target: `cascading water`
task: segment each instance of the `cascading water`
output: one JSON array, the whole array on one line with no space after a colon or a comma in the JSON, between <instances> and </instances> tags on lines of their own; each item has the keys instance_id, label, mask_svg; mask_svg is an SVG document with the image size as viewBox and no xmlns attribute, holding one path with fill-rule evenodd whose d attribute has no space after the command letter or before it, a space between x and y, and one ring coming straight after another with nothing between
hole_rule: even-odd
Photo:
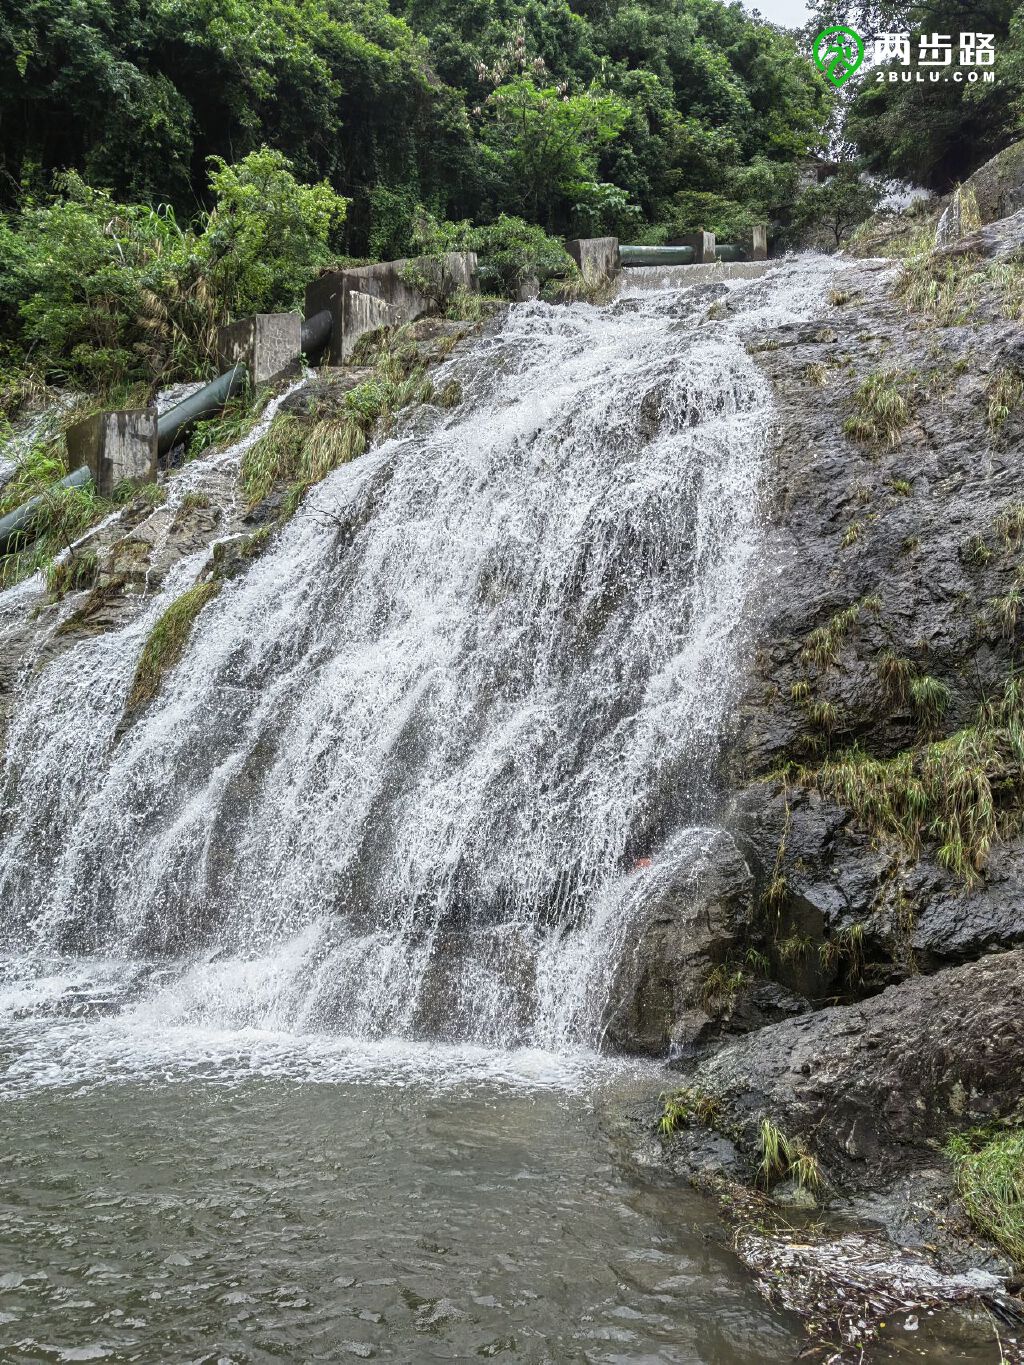
<instances>
[{"instance_id":1,"label":"cascading water","mask_svg":"<svg viewBox=\"0 0 1024 1365\"><path fill-rule=\"evenodd\" d=\"M835 263L804 261L729 287L726 316L709 321L706 306L660 271L656 289L643 289L643 271L610 307L523 305L439 377L459 379L464 399L454 411L420 410L395 436L323 482L267 552L200 614L188 650L148 710L124 726L124 705L147 630L198 572L204 556L183 560L132 623L77 644L24 682L3 758L0 881L7 982L0 1009L5 1016L105 1002L136 1035L281 1034L374 1041L393 1038L561 1052L598 1047L622 945L669 874L699 859L715 829L715 764L734 698L733 676L755 565L771 398L744 344L759 328L808 316Z\"/></svg>"}]
</instances>

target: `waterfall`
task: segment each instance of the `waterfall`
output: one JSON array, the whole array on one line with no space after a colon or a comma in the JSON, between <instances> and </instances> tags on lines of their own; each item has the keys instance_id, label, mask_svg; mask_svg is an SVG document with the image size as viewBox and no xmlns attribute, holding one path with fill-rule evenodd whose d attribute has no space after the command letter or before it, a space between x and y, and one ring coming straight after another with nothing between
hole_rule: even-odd
<instances>
[{"instance_id":1,"label":"waterfall","mask_svg":"<svg viewBox=\"0 0 1024 1365\"><path fill-rule=\"evenodd\" d=\"M772 401L745 343L765 328L810 316L835 264L811 259L783 265L764 278L689 293L672 279L627 288L609 307L518 305L437 377L461 382L463 400L454 410L416 409L390 438L321 483L261 557L202 611L186 652L149 708L127 727L121 722L136 663L151 625L200 570L205 552L182 561L129 624L83 640L25 677L7 736L0 781L3 1014L101 1006L153 1029L249 1029L362 1040L404 1039L561 1052L598 1046L620 951L669 870L699 859L720 814L714 773L730 714L756 564Z\"/></svg>"}]
</instances>

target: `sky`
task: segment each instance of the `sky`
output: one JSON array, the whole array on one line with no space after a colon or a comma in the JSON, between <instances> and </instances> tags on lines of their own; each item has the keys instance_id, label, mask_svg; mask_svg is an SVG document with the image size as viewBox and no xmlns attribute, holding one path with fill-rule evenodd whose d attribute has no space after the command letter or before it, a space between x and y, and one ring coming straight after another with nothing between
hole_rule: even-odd
<instances>
[{"instance_id":1,"label":"sky","mask_svg":"<svg viewBox=\"0 0 1024 1365\"><path fill-rule=\"evenodd\" d=\"M756 8L767 19L779 24L783 24L789 27L802 26L809 17L808 8L803 0L745 0L745 7L749 10Z\"/></svg>"}]
</instances>

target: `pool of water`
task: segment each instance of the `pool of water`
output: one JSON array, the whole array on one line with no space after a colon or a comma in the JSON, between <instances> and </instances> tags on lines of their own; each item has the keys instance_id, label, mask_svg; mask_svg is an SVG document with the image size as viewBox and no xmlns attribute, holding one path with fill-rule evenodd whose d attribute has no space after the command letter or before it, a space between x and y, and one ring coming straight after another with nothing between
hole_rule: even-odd
<instances>
[{"instance_id":1,"label":"pool of water","mask_svg":"<svg viewBox=\"0 0 1024 1365\"><path fill-rule=\"evenodd\" d=\"M617 1171L589 1100L563 1089L529 1089L479 1081L453 1085L257 1080L230 1085L155 1078L71 1093L48 1087L1 1105L0 1358L9 1362L38 1360L315 1361L367 1358L419 1361L504 1357L522 1361L751 1362L790 1357L800 1342L800 1331L761 1302L727 1253L708 1238L709 1206L689 1191L634 1183Z\"/></svg>"},{"instance_id":2,"label":"pool of water","mask_svg":"<svg viewBox=\"0 0 1024 1365\"><path fill-rule=\"evenodd\" d=\"M169 1025L112 997L102 975L91 983L61 976L10 983L0 1010L0 1361L199 1362L220 1365L374 1359L397 1361L646 1362L742 1365L794 1359L806 1344L799 1323L765 1303L734 1256L713 1205L687 1187L623 1166L602 1127L602 1116L664 1087L669 1077L653 1064L574 1054ZM986 1361L996 1358L975 1330L923 1328L876 1349L873 1360Z\"/></svg>"}]
</instances>

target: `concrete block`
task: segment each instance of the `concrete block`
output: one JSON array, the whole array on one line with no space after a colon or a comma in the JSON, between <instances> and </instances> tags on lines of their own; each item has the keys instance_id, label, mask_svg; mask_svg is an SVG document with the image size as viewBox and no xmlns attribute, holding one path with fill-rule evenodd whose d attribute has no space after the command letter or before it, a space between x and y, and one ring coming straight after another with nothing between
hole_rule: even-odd
<instances>
[{"instance_id":1,"label":"concrete block","mask_svg":"<svg viewBox=\"0 0 1024 1365\"><path fill-rule=\"evenodd\" d=\"M301 351L301 316L297 313L259 314L218 328L218 352L221 368L226 369L243 362L249 371L250 382L254 385L262 384L294 370L298 364Z\"/></svg>"},{"instance_id":2,"label":"concrete block","mask_svg":"<svg viewBox=\"0 0 1024 1365\"><path fill-rule=\"evenodd\" d=\"M685 235L679 239L679 244L691 247L694 252L694 264L710 264L716 260L716 241L715 234L704 231L693 233Z\"/></svg>"},{"instance_id":3,"label":"concrete block","mask_svg":"<svg viewBox=\"0 0 1024 1365\"><path fill-rule=\"evenodd\" d=\"M345 325L342 337L342 362L348 361L360 336L383 327L394 327L400 324L400 310L382 299L360 291L349 291L345 297Z\"/></svg>"},{"instance_id":4,"label":"concrete block","mask_svg":"<svg viewBox=\"0 0 1024 1365\"><path fill-rule=\"evenodd\" d=\"M745 259L749 261L763 261L767 259L767 225L761 224L741 231L737 236L737 244L740 248Z\"/></svg>"},{"instance_id":5,"label":"concrete block","mask_svg":"<svg viewBox=\"0 0 1024 1365\"><path fill-rule=\"evenodd\" d=\"M425 275L437 272L442 276L438 283L446 289L474 291L477 287L477 258L474 252L452 252L437 258L402 259L343 270L326 272L310 283L305 293L305 315L310 318L323 309L331 312L333 324L329 348L324 358L330 364L341 364L350 354L357 336L369 329L366 325L368 304L359 300L349 305L350 295L359 294L377 299L391 308L388 322L373 324L396 326L411 322L434 310L434 298L416 284L415 277L419 270Z\"/></svg>"},{"instance_id":6,"label":"concrete block","mask_svg":"<svg viewBox=\"0 0 1024 1365\"><path fill-rule=\"evenodd\" d=\"M598 286L610 282L619 271L619 243L617 238L606 237L593 239L572 239L565 243L566 250L575 261L586 283L592 286Z\"/></svg>"},{"instance_id":7,"label":"concrete block","mask_svg":"<svg viewBox=\"0 0 1024 1365\"><path fill-rule=\"evenodd\" d=\"M73 425L67 431L68 466L71 471L84 465L90 469L96 491L100 496L110 497L117 486L125 482L136 485L155 481L157 473L157 414L155 408L98 413Z\"/></svg>"}]
</instances>

